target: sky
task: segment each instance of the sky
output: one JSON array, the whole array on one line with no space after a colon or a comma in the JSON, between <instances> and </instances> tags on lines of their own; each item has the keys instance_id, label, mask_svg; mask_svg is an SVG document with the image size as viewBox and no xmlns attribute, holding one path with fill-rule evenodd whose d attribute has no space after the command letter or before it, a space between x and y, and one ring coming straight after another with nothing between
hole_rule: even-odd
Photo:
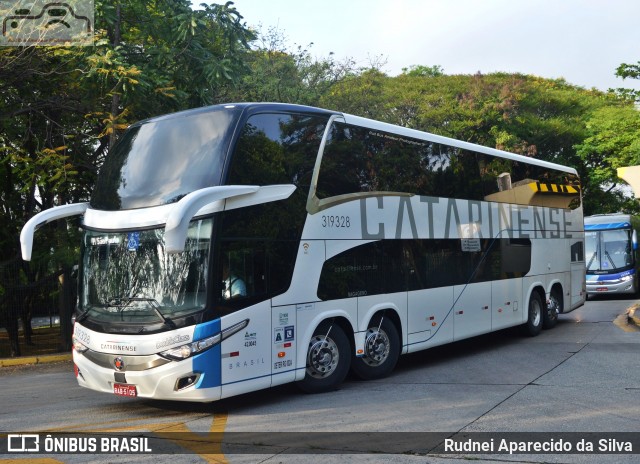
<instances>
[{"instance_id":1,"label":"sky","mask_svg":"<svg viewBox=\"0 0 640 464\"><path fill-rule=\"evenodd\" d=\"M445 74L467 74L501 72L530 74L546 78L563 78L569 83L589 89L593 87L602 90L621 87L640 89L640 80L615 77L616 68L622 63L637 64L640 60L640 0L313 0L232 0L248 26L266 31L273 26L283 34L292 51L297 44L306 47L313 42L309 51L313 57L326 58L332 51L337 61L352 57L363 68L382 59L382 70L393 77L412 65L441 66Z\"/></svg>"}]
</instances>

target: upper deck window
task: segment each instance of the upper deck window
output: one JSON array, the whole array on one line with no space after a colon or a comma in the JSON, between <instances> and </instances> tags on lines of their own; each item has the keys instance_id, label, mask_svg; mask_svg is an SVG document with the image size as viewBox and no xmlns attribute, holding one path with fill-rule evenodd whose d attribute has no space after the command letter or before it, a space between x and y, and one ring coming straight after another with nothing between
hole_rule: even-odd
<instances>
[{"instance_id":1,"label":"upper deck window","mask_svg":"<svg viewBox=\"0 0 640 464\"><path fill-rule=\"evenodd\" d=\"M579 180L575 174L531 163L469 150L446 144L411 138L367 128L334 122L323 153L316 191L318 199L324 199L389 192L524 205L574 209L580 206L580 191Z\"/></svg>"},{"instance_id":2,"label":"upper deck window","mask_svg":"<svg viewBox=\"0 0 640 464\"><path fill-rule=\"evenodd\" d=\"M161 205L176 202L190 192L207 187L220 185L222 168L230 134L240 113L239 109L218 107L217 109L167 117L133 126L124 135L107 157L101 169L91 201L92 208L107 210L130 209Z\"/></svg>"}]
</instances>

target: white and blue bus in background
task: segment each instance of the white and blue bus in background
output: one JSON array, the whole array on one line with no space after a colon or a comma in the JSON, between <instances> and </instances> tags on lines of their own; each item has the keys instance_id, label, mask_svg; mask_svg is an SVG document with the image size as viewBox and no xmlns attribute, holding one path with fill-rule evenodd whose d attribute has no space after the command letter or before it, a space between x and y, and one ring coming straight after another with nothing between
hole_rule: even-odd
<instances>
[{"instance_id":1,"label":"white and blue bus in background","mask_svg":"<svg viewBox=\"0 0 640 464\"><path fill-rule=\"evenodd\" d=\"M637 238L638 220L629 214L616 213L589 216L584 218L585 238L586 270L586 284L588 296L611 294L636 294L639 288L638 281Z\"/></svg>"},{"instance_id":2,"label":"white and blue bus in background","mask_svg":"<svg viewBox=\"0 0 640 464\"><path fill-rule=\"evenodd\" d=\"M80 386L117 395L185 401L210 401L295 381L308 393L336 389L350 370L363 379L381 378L392 371L400 355L519 325L531 336L555 325L559 315L585 303L584 232L579 178L573 168L329 110L287 104L245 103L212 106L150 119L131 126L107 156L89 202L60 206L39 213L24 226L21 236L23 257L29 260L36 227L49 221L81 214L83 231L73 355L76 377Z\"/></svg>"}]
</instances>

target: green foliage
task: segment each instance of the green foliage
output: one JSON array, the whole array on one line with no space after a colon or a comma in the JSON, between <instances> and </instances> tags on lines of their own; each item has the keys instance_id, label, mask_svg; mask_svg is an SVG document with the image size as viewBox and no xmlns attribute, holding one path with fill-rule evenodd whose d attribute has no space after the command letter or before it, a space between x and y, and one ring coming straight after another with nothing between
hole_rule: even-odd
<instances>
[{"instance_id":1,"label":"green foliage","mask_svg":"<svg viewBox=\"0 0 640 464\"><path fill-rule=\"evenodd\" d=\"M408 76L433 77L440 76L444 75L444 69L439 65L428 66L418 65L413 65L407 68L402 68L403 74L410 75Z\"/></svg>"},{"instance_id":2,"label":"green foliage","mask_svg":"<svg viewBox=\"0 0 640 464\"><path fill-rule=\"evenodd\" d=\"M321 59L313 58L310 53L311 43L307 47L297 46L292 50L286 43L286 39L278 29L271 28L265 33L259 33L250 53L245 56L249 71L238 81L230 82L218 90L217 101L237 101L276 102L302 104L317 106L322 96L329 92L335 84L350 75L355 74L354 64L352 60L337 61L333 55Z\"/></svg>"},{"instance_id":3,"label":"green foliage","mask_svg":"<svg viewBox=\"0 0 640 464\"><path fill-rule=\"evenodd\" d=\"M593 112L586 125L587 133L583 141L576 145L577 152L588 172L588 182L585 186L586 199L585 203L589 208L599 213L612 212L623 210L632 213L638 211L637 201L628 198L630 195L617 187L626 184L617 177L617 167L640 165L640 114L637 109L629 105L603 107ZM608 196L614 197L617 201L612 201Z\"/></svg>"},{"instance_id":4,"label":"green foliage","mask_svg":"<svg viewBox=\"0 0 640 464\"><path fill-rule=\"evenodd\" d=\"M616 76L621 77L623 80L628 78L633 79L640 79L640 61L635 64L631 64L623 63L616 69ZM629 89L625 88L614 89L616 93L626 99L635 101L640 103L640 90Z\"/></svg>"}]
</instances>

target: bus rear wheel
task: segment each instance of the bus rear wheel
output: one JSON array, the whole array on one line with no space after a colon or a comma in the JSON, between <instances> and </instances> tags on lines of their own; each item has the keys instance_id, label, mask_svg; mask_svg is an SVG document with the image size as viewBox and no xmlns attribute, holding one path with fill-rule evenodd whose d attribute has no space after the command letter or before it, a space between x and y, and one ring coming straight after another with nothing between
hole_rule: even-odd
<instances>
[{"instance_id":1,"label":"bus rear wheel","mask_svg":"<svg viewBox=\"0 0 640 464\"><path fill-rule=\"evenodd\" d=\"M390 319L378 316L372 319L366 332L365 341L365 352L363 357L355 357L352 361L352 371L360 378L364 380L369 380L382 378L388 376L393 370L398 360L400 353L400 339L396 328Z\"/></svg>"},{"instance_id":2,"label":"bus rear wheel","mask_svg":"<svg viewBox=\"0 0 640 464\"><path fill-rule=\"evenodd\" d=\"M559 295L557 290L552 290L544 313L543 324L543 329L550 329L556 326L558 320L558 316L562 311L562 298L561 294Z\"/></svg>"},{"instance_id":3,"label":"bus rear wheel","mask_svg":"<svg viewBox=\"0 0 640 464\"><path fill-rule=\"evenodd\" d=\"M298 383L301 389L308 393L318 393L336 390L344 380L350 368L351 354L351 345L344 331L338 324L325 321L317 327L309 342L307 357L305 378Z\"/></svg>"},{"instance_id":4,"label":"bus rear wheel","mask_svg":"<svg viewBox=\"0 0 640 464\"><path fill-rule=\"evenodd\" d=\"M528 311L528 319L524 326L525 333L532 337L538 335L542 330L544 310L545 306L540 295L537 291L533 291L530 296Z\"/></svg>"}]
</instances>

